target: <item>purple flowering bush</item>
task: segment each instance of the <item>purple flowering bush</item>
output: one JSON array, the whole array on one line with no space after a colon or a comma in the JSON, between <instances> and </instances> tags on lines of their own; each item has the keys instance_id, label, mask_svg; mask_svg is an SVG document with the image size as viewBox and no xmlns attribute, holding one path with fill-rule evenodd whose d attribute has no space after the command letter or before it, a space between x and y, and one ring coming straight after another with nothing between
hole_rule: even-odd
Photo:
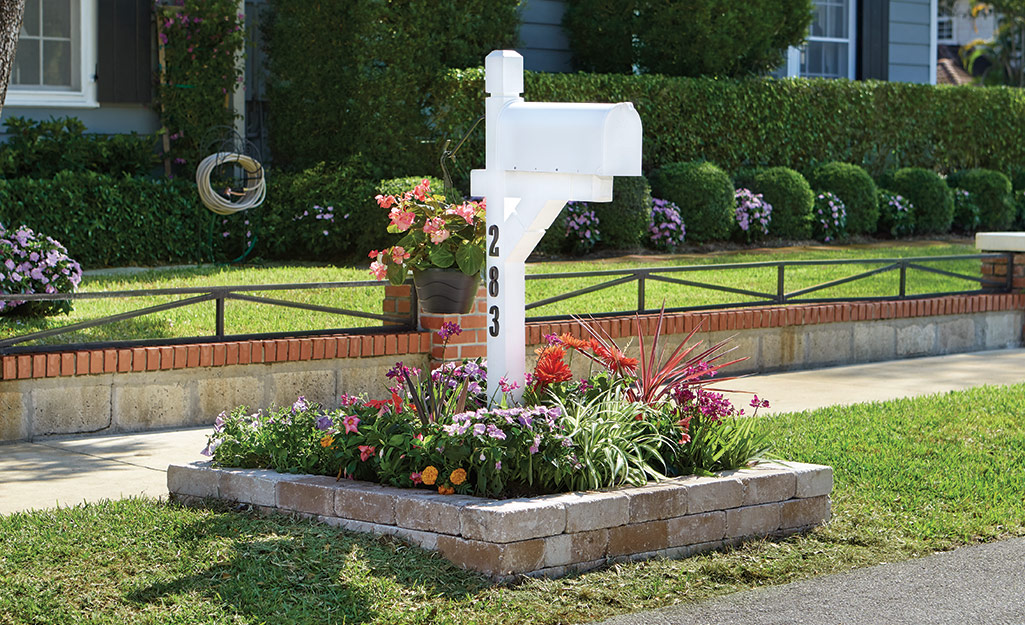
<instances>
[{"instance_id":1,"label":"purple flowering bush","mask_svg":"<svg viewBox=\"0 0 1025 625\"><path fill-rule=\"evenodd\" d=\"M78 262L69 257L64 246L50 237L42 235L23 225L15 229L7 229L0 223L0 292L7 294L32 293L70 293L76 290L82 279L82 269ZM73 308L70 300L27 302L14 300L0 303L0 312L43 316L69 313Z\"/></svg>"},{"instance_id":2,"label":"purple flowering bush","mask_svg":"<svg viewBox=\"0 0 1025 625\"><path fill-rule=\"evenodd\" d=\"M827 243L846 239L847 235L846 225L847 221L846 208L842 200L831 192L824 192L816 195L813 210L813 231L815 238Z\"/></svg>"},{"instance_id":3,"label":"purple flowering bush","mask_svg":"<svg viewBox=\"0 0 1025 625\"><path fill-rule=\"evenodd\" d=\"M768 443L757 431L757 419L747 419L723 396L704 387L724 364L713 364L721 344L679 359L680 348L664 362L652 360L639 375L636 361L610 345L550 334L533 371L524 382L528 386L522 400L512 401L518 383L501 380L497 405L489 406L484 361L449 362L427 373L399 362L387 372L389 399L371 400L364 396L342 396L336 409L328 410L301 397L290 407L252 413L245 406L218 416L204 453L220 465L328 475L341 479L360 479L409 488L432 488L443 494L464 493L493 498L642 484L671 476L740 468L767 451ZM576 381L563 361L567 348L585 354L601 368L598 372ZM458 325L447 322L438 333L445 342L462 331ZM756 408L769 405L756 397L751 405ZM657 378L665 388L647 383Z\"/></svg>"},{"instance_id":4,"label":"purple flowering bush","mask_svg":"<svg viewBox=\"0 0 1025 625\"><path fill-rule=\"evenodd\" d=\"M967 233L973 233L978 229L981 223L981 213L980 208L972 193L964 189L953 189L954 205L954 215L953 224L955 228Z\"/></svg>"},{"instance_id":5,"label":"purple flowering bush","mask_svg":"<svg viewBox=\"0 0 1025 625\"><path fill-rule=\"evenodd\" d=\"M563 221L564 221L567 244L572 252L576 254L583 254L591 251L601 239L599 227L599 220L594 210L590 209L586 203L580 202L568 202L565 209Z\"/></svg>"},{"instance_id":6,"label":"purple flowering bush","mask_svg":"<svg viewBox=\"0 0 1025 625\"><path fill-rule=\"evenodd\" d=\"M879 232L886 233L895 238L911 236L914 231L914 207L910 200L899 194L883 189L879 189Z\"/></svg>"},{"instance_id":7,"label":"purple flowering bush","mask_svg":"<svg viewBox=\"0 0 1025 625\"><path fill-rule=\"evenodd\" d=\"M771 221L772 207L764 198L762 194L757 194L745 188L740 188L735 191L734 197L735 201L735 219L742 238L747 242L751 242L769 234L769 225Z\"/></svg>"},{"instance_id":8,"label":"purple flowering bush","mask_svg":"<svg viewBox=\"0 0 1025 625\"><path fill-rule=\"evenodd\" d=\"M655 249L672 252L681 246L684 242L686 231L678 206L673 202L653 197L648 228L650 246Z\"/></svg>"}]
</instances>

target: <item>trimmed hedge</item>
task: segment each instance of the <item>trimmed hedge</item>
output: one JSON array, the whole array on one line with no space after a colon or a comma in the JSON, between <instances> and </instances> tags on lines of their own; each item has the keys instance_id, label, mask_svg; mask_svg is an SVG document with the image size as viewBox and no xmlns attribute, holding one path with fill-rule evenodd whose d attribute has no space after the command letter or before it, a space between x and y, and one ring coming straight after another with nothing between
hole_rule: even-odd
<instances>
[{"instance_id":1,"label":"trimmed hedge","mask_svg":"<svg viewBox=\"0 0 1025 625\"><path fill-rule=\"evenodd\" d=\"M732 181L726 173L714 164L707 162L683 162L669 164L662 168L652 172L652 188L656 197L673 202L678 206L690 240L696 242L728 239L734 223L734 191Z\"/></svg>"},{"instance_id":2,"label":"trimmed hedge","mask_svg":"<svg viewBox=\"0 0 1025 625\"><path fill-rule=\"evenodd\" d=\"M807 177L809 183L816 192L830 192L839 197L846 207L847 232L851 234L870 234L876 232L879 215L879 207L875 182L864 169L856 165L838 162L831 162L813 168Z\"/></svg>"},{"instance_id":3,"label":"trimmed hedge","mask_svg":"<svg viewBox=\"0 0 1025 625\"><path fill-rule=\"evenodd\" d=\"M874 176L887 169L915 166L945 171L982 167L1004 171L1025 162L1025 104L1025 92L1017 89L933 86L897 82L773 79L730 80L649 75L552 74L526 72L525 99L536 101L605 102L633 101L644 126L643 166L646 172L672 162L708 160L731 172L745 166L783 165L802 171L820 162L839 161L861 165ZM483 70L453 70L435 84L432 119L438 138L461 138L484 110ZM460 154L464 178L470 168L483 166L483 133L478 131L464 144Z\"/></svg>"},{"instance_id":4,"label":"trimmed hedge","mask_svg":"<svg viewBox=\"0 0 1025 625\"><path fill-rule=\"evenodd\" d=\"M913 204L914 226L915 232L921 234L940 234L948 232L952 225L954 210L952 191L941 177L933 171L922 168L904 168L895 172L886 186L909 200Z\"/></svg>"},{"instance_id":5,"label":"trimmed hedge","mask_svg":"<svg viewBox=\"0 0 1025 625\"><path fill-rule=\"evenodd\" d=\"M1012 194L1012 183L1008 177L997 171L982 169L973 169L959 174L956 178L956 187L968 191L979 210L979 228L983 230L1006 230L1015 224L1016 210Z\"/></svg>"},{"instance_id":6,"label":"trimmed hedge","mask_svg":"<svg viewBox=\"0 0 1025 625\"><path fill-rule=\"evenodd\" d=\"M71 256L87 267L190 263L209 258L209 212L201 205L193 183L181 180L155 180L147 178L116 177L88 172L59 172L51 179L35 179L25 178L0 180L0 222L7 225L24 224L37 231L44 232L63 243Z\"/></svg>"},{"instance_id":7,"label":"trimmed hedge","mask_svg":"<svg viewBox=\"0 0 1025 625\"><path fill-rule=\"evenodd\" d=\"M815 196L806 179L797 171L784 167L772 167L749 172L743 178L743 186L756 193L762 194L765 200L773 207L769 227L769 235L786 239L799 240L809 239L812 234L813 207Z\"/></svg>"},{"instance_id":8,"label":"trimmed hedge","mask_svg":"<svg viewBox=\"0 0 1025 625\"><path fill-rule=\"evenodd\" d=\"M62 171L90 171L101 174L139 176L148 175L158 161L154 153L155 139L151 136L141 136L134 133L126 135L111 135L85 134L85 124L75 117L52 118L48 120L31 120L19 117L11 117L4 122L8 136L6 141L0 144L0 178L50 178Z\"/></svg>"},{"instance_id":9,"label":"trimmed hedge","mask_svg":"<svg viewBox=\"0 0 1025 625\"><path fill-rule=\"evenodd\" d=\"M267 94L273 113L270 118L270 143L277 165L293 171L324 161L344 162L350 155L363 154L377 179L416 172L438 172L439 146L421 143L433 137L428 125L429 100L436 79L445 68L478 65L491 50L516 47L519 0L452 0L445 2L382 2L378 0L352 0L325 2L302 0L271 0L271 16L265 28L270 73Z\"/></svg>"},{"instance_id":10,"label":"trimmed hedge","mask_svg":"<svg viewBox=\"0 0 1025 625\"><path fill-rule=\"evenodd\" d=\"M625 250L640 247L649 222L651 206L651 189L645 177L614 177L612 202L589 202L588 207L593 210L598 218L601 237L600 247L610 249L620 249Z\"/></svg>"}]
</instances>

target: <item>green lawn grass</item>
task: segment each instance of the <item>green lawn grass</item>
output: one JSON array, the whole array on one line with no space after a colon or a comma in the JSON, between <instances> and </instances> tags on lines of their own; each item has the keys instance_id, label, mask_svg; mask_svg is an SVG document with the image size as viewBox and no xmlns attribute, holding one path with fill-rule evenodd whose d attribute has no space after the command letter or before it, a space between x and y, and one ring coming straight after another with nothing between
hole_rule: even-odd
<instances>
[{"instance_id":1,"label":"green lawn grass","mask_svg":"<svg viewBox=\"0 0 1025 625\"><path fill-rule=\"evenodd\" d=\"M529 580L512 587L492 587L479 576L456 569L437 556L396 540L348 533L305 521L232 512L224 509L189 509L148 500L135 500L0 517L0 622L13 624L116 623L410 623L435 624L580 623L621 613L698 600L755 586L775 584L1025 534L1025 384L768 417L763 421L776 441L776 455L788 459L834 466L833 521L807 534L776 540L753 541L739 548L678 560L615 565L603 570L559 580Z\"/></svg>"},{"instance_id":2,"label":"green lawn grass","mask_svg":"<svg viewBox=\"0 0 1025 625\"><path fill-rule=\"evenodd\" d=\"M632 256L613 259L534 263L527 266L530 274L722 264L779 260L857 259L973 254L975 248L962 243L901 244L868 246L789 248L680 256ZM80 286L82 291L110 291L188 287L359 281L371 279L365 267L291 265L283 266L221 266L88 275ZM50 344L100 341L209 336L214 333L214 302L206 302L44 340ZM380 321L228 300L225 307L227 334L290 332L318 329L380 326ZM36 320L9 316L0 318L0 338L7 338L182 299L182 295L77 301L71 315ZM354 288L256 292L252 295L381 314L382 286ZM637 305L636 284L626 284L528 311L528 315L581 314L635 310ZM711 305L750 297L650 281L646 285L646 306L656 309L664 300L668 307ZM672 275L702 282L763 292L776 292L775 268L754 268ZM827 289L815 297L855 297L896 295L899 276L893 272ZM788 268L785 287L788 292L862 272L872 267L857 266ZM537 301L608 280L604 278L557 278L527 281L527 301ZM925 272L911 272L908 279L908 294L977 289L978 284ZM969 275L979 275L980 260L937 262L936 267Z\"/></svg>"}]
</instances>

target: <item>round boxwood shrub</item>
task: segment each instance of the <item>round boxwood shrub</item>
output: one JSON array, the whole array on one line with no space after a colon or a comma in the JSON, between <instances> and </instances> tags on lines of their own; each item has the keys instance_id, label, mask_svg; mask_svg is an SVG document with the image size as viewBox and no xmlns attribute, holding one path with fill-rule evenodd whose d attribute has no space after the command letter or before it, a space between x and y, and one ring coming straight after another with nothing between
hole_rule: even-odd
<instances>
[{"instance_id":1,"label":"round boxwood shrub","mask_svg":"<svg viewBox=\"0 0 1025 625\"><path fill-rule=\"evenodd\" d=\"M876 232L879 213L876 185L869 174L860 166L841 162L829 162L813 168L809 174L808 180L813 189L819 193L830 192L840 198L846 208L847 222L847 232L851 234L864 234Z\"/></svg>"},{"instance_id":2,"label":"round boxwood shrub","mask_svg":"<svg viewBox=\"0 0 1025 625\"><path fill-rule=\"evenodd\" d=\"M651 190L645 177L615 177L613 183L613 202L592 202L587 205L593 210L600 225L601 241L600 246L609 249L634 249L640 247L648 227L651 205Z\"/></svg>"},{"instance_id":3,"label":"round boxwood shrub","mask_svg":"<svg viewBox=\"0 0 1025 625\"><path fill-rule=\"evenodd\" d=\"M1010 179L999 171L984 169L973 169L961 173L956 179L958 188L968 191L979 210L979 228L985 230L1006 230L1014 224L1016 208L1012 196L1012 184Z\"/></svg>"},{"instance_id":4,"label":"round boxwood shrub","mask_svg":"<svg viewBox=\"0 0 1025 625\"><path fill-rule=\"evenodd\" d=\"M942 178L934 171L922 168L904 168L893 173L890 189L908 199L914 207L915 225L915 233L926 234L947 233L951 228L954 212L953 193Z\"/></svg>"},{"instance_id":5,"label":"round boxwood shrub","mask_svg":"<svg viewBox=\"0 0 1025 625\"><path fill-rule=\"evenodd\" d=\"M812 232L812 213L815 196L807 180L797 171L784 167L773 167L758 170L746 183L747 188L756 193L760 193L772 207L772 215L769 227L770 235L787 239L804 240L811 238Z\"/></svg>"},{"instance_id":6,"label":"round boxwood shrub","mask_svg":"<svg viewBox=\"0 0 1025 625\"><path fill-rule=\"evenodd\" d=\"M76 290L82 278L82 269L78 262L69 257L64 246L52 238L35 232L24 224L10 231L0 224L0 288L2 293L70 293ZM0 302L0 313L34 316L45 316L71 313L72 305L70 300L24 302L15 300Z\"/></svg>"},{"instance_id":7,"label":"round boxwood shrub","mask_svg":"<svg viewBox=\"0 0 1025 625\"><path fill-rule=\"evenodd\" d=\"M688 239L697 242L728 239L734 220L734 189L729 176L720 168L710 162L679 162L669 164L652 173L652 190L656 197L675 203L679 208L682 219L686 225Z\"/></svg>"}]
</instances>

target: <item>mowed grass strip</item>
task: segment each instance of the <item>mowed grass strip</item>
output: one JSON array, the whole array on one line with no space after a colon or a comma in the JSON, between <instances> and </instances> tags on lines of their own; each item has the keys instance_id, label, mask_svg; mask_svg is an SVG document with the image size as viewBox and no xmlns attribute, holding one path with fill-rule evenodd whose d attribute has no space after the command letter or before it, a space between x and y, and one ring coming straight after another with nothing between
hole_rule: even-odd
<instances>
[{"instance_id":1,"label":"mowed grass strip","mask_svg":"<svg viewBox=\"0 0 1025 625\"><path fill-rule=\"evenodd\" d=\"M0 622L17 624L114 623L405 623L438 624L579 623L611 616L885 562L898 561L964 545L1025 535L1025 384L767 417L764 421L782 458L834 466L833 521L807 534L776 540L754 541L739 548L678 560L615 565L603 570L559 580L528 580L513 587L493 587L479 576L456 569L438 556L395 540L348 533L310 522L212 509L188 509L147 500L134 500L0 517Z\"/></svg>"},{"instance_id":2,"label":"mowed grass strip","mask_svg":"<svg viewBox=\"0 0 1025 625\"><path fill-rule=\"evenodd\" d=\"M937 243L831 247L784 248L700 255L622 257L613 259L528 264L528 273L535 274L787 260L857 259L973 254L977 250L964 243ZM264 266L211 266L121 274L92 274L83 279L82 291L110 291L194 287L364 281L371 278L366 268L307 265ZM205 302L45 339L44 344L213 336L215 327L214 302ZM239 301L225 302L225 329L227 334L248 334L381 326L381 321ZM71 315L36 319L8 316L0 317L0 338L8 338L179 300L187 296L151 296L143 297L77 301ZM378 314L382 312L383 282L381 286L329 289L251 292L251 295ZM637 285L630 283L527 311L530 316L581 314L637 310ZM745 296L648 280L646 284L646 305L657 309L665 300L667 307L704 306L754 299ZM677 278L766 293L775 293L777 277L773 267L668 274ZM898 293L899 274L891 272L817 292L808 297L851 297L890 296ZM785 289L789 292L856 274L879 266L848 266L787 268ZM528 303L607 281L609 277L537 279L525 283ZM920 271L909 273L907 288L909 294L977 289L977 283ZM974 276L979 274L980 260L938 262L929 266Z\"/></svg>"}]
</instances>

